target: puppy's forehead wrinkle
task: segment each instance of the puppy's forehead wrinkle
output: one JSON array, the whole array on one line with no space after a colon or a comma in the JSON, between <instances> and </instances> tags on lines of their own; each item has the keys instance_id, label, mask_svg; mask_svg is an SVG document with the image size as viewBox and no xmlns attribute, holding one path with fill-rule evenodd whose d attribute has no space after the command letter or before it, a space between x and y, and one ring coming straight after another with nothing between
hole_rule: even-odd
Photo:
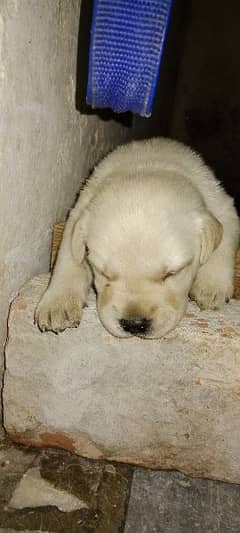
<instances>
[{"instance_id":1,"label":"puppy's forehead wrinkle","mask_svg":"<svg viewBox=\"0 0 240 533\"><path fill-rule=\"evenodd\" d=\"M147 231L146 227L141 229L137 228L129 227L128 231L119 231L119 227L114 224L102 235L100 231L89 236L89 261L100 270L113 276L124 275L124 276L131 275L146 277L160 276L172 271L177 271L190 261L194 254L194 240L189 234L184 231L178 235L179 228L174 232L160 232L154 227Z\"/></svg>"}]
</instances>

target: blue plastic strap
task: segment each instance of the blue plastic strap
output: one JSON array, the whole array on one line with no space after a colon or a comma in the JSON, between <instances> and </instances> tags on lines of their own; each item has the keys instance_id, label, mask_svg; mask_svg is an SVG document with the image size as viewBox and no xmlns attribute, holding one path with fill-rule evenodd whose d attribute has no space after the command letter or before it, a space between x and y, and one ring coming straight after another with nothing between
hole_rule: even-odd
<instances>
[{"instance_id":1,"label":"blue plastic strap","mask_svg":"<svg viewBox=\"0 0 240 533\"><path fill-rule=\"evenodd\" d=\"M172 0L94 0L94 6L91 32L87 97L87 103L94 108L110 108L117 113L128 111L147 117L151 115L158 77L172 4Z\"/></svg>"}]
</instances>

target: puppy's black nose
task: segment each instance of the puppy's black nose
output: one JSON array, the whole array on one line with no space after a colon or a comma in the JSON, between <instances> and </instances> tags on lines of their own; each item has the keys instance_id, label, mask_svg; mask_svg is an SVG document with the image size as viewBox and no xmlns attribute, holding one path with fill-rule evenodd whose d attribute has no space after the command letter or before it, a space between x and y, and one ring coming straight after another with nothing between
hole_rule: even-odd
<instances>
[{"instance_id":1,"label":"puppy's black nose","mask_svg":"<svg viewBox=\"0 0 240 533\"><path fill-rule=\"evenodd\" d=\"M135 318L133 319L120 319L120 321L119 322L123 330L132 334L145 334L150 327L151 321L145 318Z\"/></svg>"}]
</instances>

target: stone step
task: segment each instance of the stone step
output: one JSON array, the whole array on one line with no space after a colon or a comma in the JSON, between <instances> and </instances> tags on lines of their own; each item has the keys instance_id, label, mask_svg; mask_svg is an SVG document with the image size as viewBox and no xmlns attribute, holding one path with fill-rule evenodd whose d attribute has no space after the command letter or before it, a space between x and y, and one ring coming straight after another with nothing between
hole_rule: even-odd
<instances>
[{"instance_id":1,"label":"stone step","mask_svg":"<svg viewBox=\"0 0 240 533\"><path fill-rule=\"evenodd\" d=\"M5 428L14 441L27 445L60 447L89 458L113 460L162 469L176 469L186 474L240 483L240 313L240 301L233 300L220 311L200 311L194 303L190 303L188 310L180 326L163 340L117 339L108 334L99 322L95 307L95 296L91 294L79 328L66 330L63 334L41 333L33 322L34 309L48 283L48 275L43 275L34 279L24 287L12 305L9 320L9 336L6 348L6 365L3 394Z\"/></svg>"},{"instance_id":2,"label":"stone step","mask_svg":"<svg viewBox=\"0 0 240 533\"><path fill-rule=\"evenodd\" d=\"M134 474L124 533L234 533L240 533L240 487L235 484L228 484L205 479L193 479L174 472L156 472L144 469L136 469Z\"/></svg>"}]
</instances>

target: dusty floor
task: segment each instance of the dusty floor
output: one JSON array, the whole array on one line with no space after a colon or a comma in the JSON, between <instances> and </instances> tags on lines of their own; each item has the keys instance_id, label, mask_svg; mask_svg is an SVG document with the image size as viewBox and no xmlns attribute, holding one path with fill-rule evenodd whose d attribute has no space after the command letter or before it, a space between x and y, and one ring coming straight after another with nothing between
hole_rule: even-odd
<instances>
[{"instance_id":1,"label":"dusty floor","mask_svg":"<svg viewBox=\"0 0 240 533\"><path fill-rule=\"evenodd\" d=\"M193 479L174 472L159 472L123 465L86 460L61 450L49 449L38 450L16 446L6 441L0 444L0 533L26 532L99 533L240 533L240 486L206 480ZM79 509L65 511L58 509L70 504L69 497ZM28 479L32 472L37 473L40 477L29 485ZM22 490L20 489L23 479L25 484ZM15 501L11 498L15 493ZM30 498L32 507L29 506Z\"/></svg>"}]
</instances>

